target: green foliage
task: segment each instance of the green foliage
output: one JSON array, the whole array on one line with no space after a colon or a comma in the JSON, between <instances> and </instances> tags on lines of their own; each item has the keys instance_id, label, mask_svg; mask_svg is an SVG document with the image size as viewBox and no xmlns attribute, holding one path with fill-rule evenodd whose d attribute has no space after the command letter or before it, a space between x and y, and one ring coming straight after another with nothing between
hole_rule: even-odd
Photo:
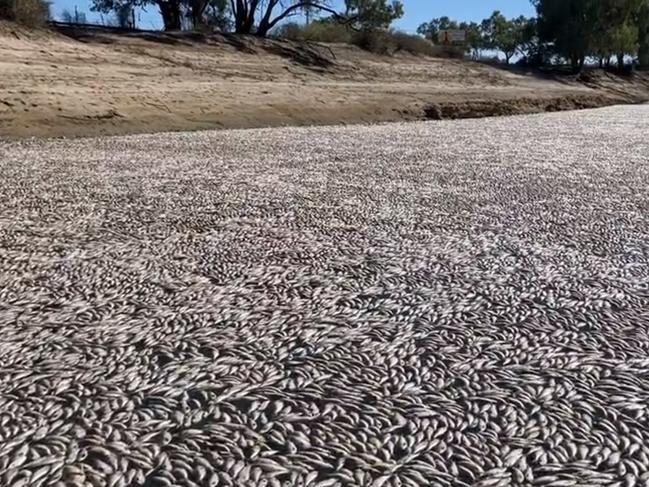
<instances>
[{"instance_id":1,"label":"green foliage","mask_svg":"<svg viewBox=\"0 0 649 487\"><path fill-rule=\"evenodd\" d=\"M649 0L646 0L641 6L638 12L638 57L638 62L641 67L649 67Z\"/></svg>"},{"instance_id":2,"label":"green foliage","mask_svg":"<svg viewBox=\"0 0 649 487\"><path fill-rule=\"evenodd\" d=\"M446 16L438 18L434 18L430 21L422 24L418 27L417 32L434 43L438 43L439 32L445 30L455 30L460 28L458 22L455 21Z\"/></svg>"},{"instance_id":3,"label":"green foliage","mask_svg":"<svg viewBox=\"0 0 649 487\"><path fill-rule=\"evenodd\" d=\"M507 64L515 54L520 53L524 55L532 48L532 44L536 41L536 30L534 20L523 17L509 20L498 11L495 11L492 16L484 20L480 24L463 22L459 23L448 17L435 18L428 22L421 24L418 29L418 33L437 44L440 31L447 30L464 30L466 34L466 48L474 58L480 58L483 50L488 49L503 51Z\"/></svg>"},{"instance_id":4,"label":"green foliage","mask_svg":"<svg viewBox=\"0 0 649 487\"><path fill-rule=\"evenodd\" d=\"M532 18L519 17L518 19L519 25L519 53L529 61L530 59L539 54L540 50L537 27L537 23L536 19Z\"/></svg>"},{"instance_id":5,"label":"green foliage","mask_svg":"<svg viewBox=\"0 0 649 487\"><path fill-rule=\"evenodd\" d=\"M293 39L327 42L345 42L355 44L366 50L382 54L388 54L399 48L397 40L393 38L395 34L388 30L392 22L403 15L403 6L400 1L376 0L345 0L345 12L312 22L305 26L293 23L282 26L278 31L278 35ZM409 41L409 47L413 48L414 41ZM401 43L406 43L406 39L400 38Z\"/></svg>"},{"instance_id":6,"label":"green foliage","mask_svg":"<svg viewBox=\"0 0 649 487\"><path fill-rule=\"evenodd\" d=\"M328 43L343 43L354 44L368 51L384 55L391 55L397 52L405 52L417 55L425 55L439 57L463 57L462 51L451 47L436 46L426 39L418 35L414 35L394 30L380 29L353 30L349 26L327 19L312 22L307 25L295 23L285 23L273 32L276 37L297 41L308 41Z\"/></svg>"},{"instance_id":7,"label":"green foliage","mask_svg":"<svg viewBox=\"0 0 649 487\"><path fill-rule=\"evenodd\" d=\"M638 50L640 31L640 21L643 9L648 8L645 0L535 0L538 16L538 30L541 40L551 45L555 53L564 58L569 60L574 70L579 71L588 56L594 56L601 61L610 59L613 55L617 56L619 67L623 66L625 55L634 56Z\"/></svg>"},{"instance_id":8,"label":"green foliage","mask_svg":"<svg viewBox=\"0 0 649 487\"><path fill-rule=\"evenodd\" d=\"M413 54L420 54L432 56L439 56L441 53L440 49L428 40L418 35L414 35L398 31L391 31L390 33L395 52L401 51Z\"/></svg>"},{"instance_id":9,"label":"green foliage","mask_svg":"<svg viewBox=\"0 0 649 487\"><path fill-rule=\"evenodd\" d=\"M507 64L517 51L520 43L519 26L515 21L510 21L499 11L495 11L491 16L483 22L483 30L486 41L486 45L490 48L499 50L503 52Z\"/></svg>"},{"instance_id":10,"label":"green foliage","mask_svg":"<svg viewBox=\"0 0 649 487\"><path fill-rule=\"evenodd\" d=\"M474 22L467 23L466 21L459 24L458 29L466 31L466 46L474 59L479 59L483 50L487 48L488 44L483 33L480 25Z\"/></svg>"},{"instance_id":11,"label":"green foliage","mask_svg":"<svg viewBox=\"0 0 649 487\"><path fill-rule=\"evenodd\" d=\"M513 19L507 19L500 11L495 11L492 16L482 22L481 27L484 45L489 48L502 52L508 65L514 55L520 54L524 57L529 57L534 50L538 41L536 33L536 23L534 19L530 19L523 16Z\"/></svg>"},{"instance_id":12,"label":"green foliage","mask_svg":"<svg viewBox=\"0 0 649 487\"><path fill-rule=\"evenodd\" d=\"M463 58L464 54L463 49L452 46L441 46L435 45L428 40L418 35L414 35L394 30L362 30L353 34L351 42L368 51L383 55L392 55L398 52L405 52L416 55L422 55L449 58Z\"/></svg>"},{"instance_id":13,"label":"green foliage","mask_svg":"<svg viewBox=\"0 0 649 487\"><path fill-rule=\"evenodd\" d=\"M638 27L629 23L622 23L611 28L608 33L608 37L610 42L609 50L617 55L634 54L637 52L638 42Z\"/></svg>"},{"instance_id":14,"label":"green foliage","mask_svg":"<svg viewBox=\"0 0 649 487\"><path fill-rule=\"evenodd\" d=\"M318 42L335 43L352 43L352 33L348 27L337 22L331 22L319 21L317 22L313 22L304 28L305 39Z\"/></svg>"},{"instance_id":15,"label":"green foliage","mask_svg":"<svg viewBox=\"0 0 649 487\"><path fill-rule=\"evenodd\" d=\"M206 28L224 30L230 25L228 10L229 0L92 0L91 11L114 14L114 22L121 27L134 27L129 17L134 9L154 5L159 9L163 22L165 30L180 30L183 26L192 29L202 30Z\"/></svg>"},{"instance_id":16,"label":"green foliage","mask_svg":"<svg viewBox=\"0 0 649 487\"><path fill-rule=\"evenodd\" d=\"M590 53L595 41L597 33L599 0L536 0L536 5L538 16L538 27L541 40L550 44L555 52L562 57L569 60L574 71L580 70L583 66L586 58Z\"/></svg>"},{"instance_id":17,"label":"green foliage","mask_svg":"<svg viewBox=\"0 0 649 487\"><path fill-rule=\"evenodd\" d=\"M50 17L49 2L42 0L0 0L0 19L14 21L30 27L37 27L43 25Z\"/></svg>"},{"instance_id":18,"label":"green foliage","mask_svg":"<svg viewBox=\"0 0 649 487\"><path fill-rule=\"evenodd\" d=\"M639 14L639 5L636 1L622 0L601 0L599 7L599 21L596 27L596 32L591 47L591 54L600 61L600 65L604 62L608 63L611 56L618 56L618 62L622 65L625 54L634 54L638 49L638 42L639 28L634 23L635 14Z\"/></svg>"},{"instance_id":19,"label":"green foliage","mask_svg":"<svg viewBox=\"0 0 649 487\"><path fill-rule=\"evenodd\" d=\"M531 0L537 11L537 18L520 17L509 19L497 10L488 18L479 23L458 22L448 17L435 18L419 26L418 33L437 44L440 30L466 30L466 49L475 58L481 58L484 51L501 51L507 64L516 56L520 57L519 63L538 66L550 62L554 59L564 59L569 61L575 71L579 71L587 59L595 58L607 62L615 55L621 68L625 59L637 54L641 64L649 66L649 0Z\"/></svg>"},{"instance_id":20,"label":"green foliage","mask_svg":"<svg viewBox=\"0 0 649 487\"><path fill-rule=\"evenodd\" d=\"M300 24L296 22L292 22L286 23L280 26L272 32L275 37L297 41L306 41L328 43L345 43L349 44L353 43L354 37L354 32L346 25L327 19L323 19L314 21L308 24Z\"/></svg>"},{"instance_id":21,"label":"green foliage","mask_svg":"<svg viewBox=\"0 0 649 487\"><path fill-rule=\"evenodd\" d=\"M404 12L402 1L396 0L345 0L345 17L353 19L353 24L356 28L364 30L381 29L386 29L391 25L393 21L402 17ZM382 34L376 33L377 39Z\"/></svg>"},{"instance_id":22,"label":"green foliage","mask_svg":"<svg viewBox=\"0 0 649 487\"><path fill-rule=\"evenodd\" d=\"M365 50L378 54L385 55L392 54L394 47L390 34L387 30L377 29L364 29L354 33L352 39L352 43Z\"/></svg>"}]
</instances>

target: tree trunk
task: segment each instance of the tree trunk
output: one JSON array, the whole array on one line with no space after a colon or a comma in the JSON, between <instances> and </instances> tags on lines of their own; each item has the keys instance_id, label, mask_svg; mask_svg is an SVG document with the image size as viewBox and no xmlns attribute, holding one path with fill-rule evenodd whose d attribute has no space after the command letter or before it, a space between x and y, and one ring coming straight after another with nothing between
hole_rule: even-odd
<instances>
[{"instance_id":1,"label":"tree trunk","mask_svg":"<svg viewBox=\"0 0 649 487\"><path fill-rule=\"evenodd\" d=\"M244 27L245 19L243 15L239 12L238 11L235 15L235 32L238 34L246 34L246 32L244 32Z\"/></svg>"},{"instance_id":2,"label":"tree trunk","mask_svg":"<svg viewBox=\"0 0 649 487\"><path fill-rule=\"evenodd\" d=\"M191 15L193 28L198 31L204 24L204 19L203 15L208 4L207 0L190 0Z\"/></svg>"},{"instance_id":3,"label":"tree trunk","mask_svg":"<svg viewBox=\"0 0 649 487\"><path fill-rule=\"evenodd\" d=\"M255 21L255 16L259 4L259 0L246 0L240 3L246 4L245 11L245 15L243 20L242 29L240 33L245 34L249 34L253 33Z\"/></svg>"},{"instance_id":4,"label":"tree trunk","mask_svg":"<svg viewBox=\"0 0 649 487\"><path fill-rule=\"evenodd\" d=\"M254 33L256 36L261 37L263 38L267 36L269 31L268 25L265 23L261 22L259 26L257 28Z\"/></svg>"},{"instance_id":5,"label":"tree trunk","mask_svg":"<svg viewBox=\"0 0 649 487\"><path fill-rule=\"evenodd\" d=\"M236 0L236 4L235 2L232 3L234 10L233 12L235 20L235 32L238 34L251 34L251 28L249 28L249 24L248 20L249 14L247 8L247 4L242 0ZM254 21L254 11L251 15L253 16L253 23Z\"/></svg>"},{"instance_id":6,"label":"tree trunk","mask_svg":"<svg viewBox=\"0 0 649 487\"><path fill-rule=\"evenodd\" d=\"M602 69L603 69L604 65L604 57L600 57L599 60L599 68Z\"/></svg>"},{"instance_id":7,"label":"tree trunk","mask_svg":"<svg viewBox=\"0 0 649 487\"><path fill-rule=\"evenodd\" d=\"M624 53L618 53L617 56L617 60L618 68L621 72L624 68Z\"/></svg>"},{"instance_id":8,"label":"tree trunk","mask_svg":"<svg viewBox=\"0 0 649 487\"><path fill-rule=\"evenodd\" d=\"M579 64L579 56L575 54L573 54L570 59L571 63L571 69L574 74L579 73L580 69Z\"/></svg>"},{"instance_id":9,"label":"tree trunk","mask_svg":"<svg viewBox=\"0 0 649 487\"><path fill-rule=\"evenodd\" d=\"M177 31L181 30L181 21L180 4L179 0L160 0L158 4L163 21L165 31Z\"/></svg>"},{"instance_id":10,"label":"tree trunk","mask_svg":"<svg viewBox=\"0 0 649 487\"><path fill-rule=\"evenodd\" d=\"M571 67L573 74L577 74L581 72L584 66L585 60L585 55L578 54L575 54L571 55Z\"/></svg>"},{"instance_id":11,"label":"tree trunk","mask_svg":"<svg viewBox=\"0 0 649 487\"><path fill-rule=\"evenodd\" d=\"M639 39L638 37L639 44L638 59L640 67L649 67L649 2L645 2L639 14Z\"/></svg>"},{"instance_id":12,"label":"tree trunk","mask_svg":"<svg viewBox=\"0 0 649 487\"><path fill-rule=\"evenodd\" d=\"M275 4L271 3L265 8L267 9L259 23L257 28L255 34L260 37L266 37L271 27L270 23L271 21L272 9Z\"/></svg>"},{"instance_id":13,"label":"tree trunk","mask_svg":"<svg viewBox=\"0 0 649 487\"><path fill-rule=\"evenodd\" d=\"M649 67L649 35L648 38L641 43L639 48L638 57L639 65L645 68Z\"/></svg>"}]
</instances>

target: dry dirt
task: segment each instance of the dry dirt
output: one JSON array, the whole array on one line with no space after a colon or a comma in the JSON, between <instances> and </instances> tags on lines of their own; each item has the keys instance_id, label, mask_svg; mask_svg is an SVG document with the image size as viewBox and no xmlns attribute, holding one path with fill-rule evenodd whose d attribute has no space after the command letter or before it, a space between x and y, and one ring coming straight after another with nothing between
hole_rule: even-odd
<instances>
[{"instance_id":1,"label":"dry dirt","mask_svg":"<svg viewBox=\"0 0 649 487\"><path fill-rule=\"evenodd\" d=\"M338 45L299 44L249 38L151 33L121 34L101 29L72 29L49 32L26 31L10 24L0 25L0 137L43 136L79 136L197 129L353 123L468 117L550 111L644 101L649 99L649 77L622 78L600 73L581 81L566 76L560 79L510 71L478 63L399 54L389 57L370 54L354 47Z\"/></svg>"}]
</instances>

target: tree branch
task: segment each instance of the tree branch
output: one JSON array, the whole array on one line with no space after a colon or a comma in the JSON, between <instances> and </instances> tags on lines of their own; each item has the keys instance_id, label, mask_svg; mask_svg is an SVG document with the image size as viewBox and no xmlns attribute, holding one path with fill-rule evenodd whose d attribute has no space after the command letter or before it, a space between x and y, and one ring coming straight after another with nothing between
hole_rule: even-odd
<instances>
[{"instance_id":1,"label":"tree branch","mask_svg":"<svg viewBox=\"0 0 649 487\"><path fill-rule=\"evenodd\" d=\"M284 19L294 14L296 11L305 7L309 7L329 13L337 20L351 23L350 18L342 15L337 11L331 8L316 2L308 1L304 1L295 4L287 8L279 15L271 21L269 22L267 32Z\"/></svg>"}]
</instances>

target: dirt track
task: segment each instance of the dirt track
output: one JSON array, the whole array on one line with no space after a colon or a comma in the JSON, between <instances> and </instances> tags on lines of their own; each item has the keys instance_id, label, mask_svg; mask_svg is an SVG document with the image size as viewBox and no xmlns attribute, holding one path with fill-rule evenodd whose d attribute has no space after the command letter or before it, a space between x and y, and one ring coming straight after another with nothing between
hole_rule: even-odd
<instances>
[{"instance_id":1,"label":"dirt track","mask_svg":"<svg viewBox=\"0 0 649 487\"><path fill-rule=\"evenodd\" d=\"M64 34L28 32L0 23L0 136L71 136L101 134L119 134L176 130L375 122L524 113L598 106L649 99L649 81L645 78L630 80L609 75L597 75L586 84L565 78L557 80L511 72L481 64L397 54L393 57L372 55L351 46L302 45L249 38L160 34L119 35L100 31L68 31Z\"/></svg>"},{"instance_id":2,"label":"dirt track","mask_svg":"<svg viewBox=\"0 0 649 487\"><path fill-rule=\"evenodd\" d=\"M205 132L75 140L23 141L0 146L0 485L89 486L358 486L645 485L649 480L649 156L649 108L640 106L536 116L381 126Z\"/></svg>"}]
</instances>

